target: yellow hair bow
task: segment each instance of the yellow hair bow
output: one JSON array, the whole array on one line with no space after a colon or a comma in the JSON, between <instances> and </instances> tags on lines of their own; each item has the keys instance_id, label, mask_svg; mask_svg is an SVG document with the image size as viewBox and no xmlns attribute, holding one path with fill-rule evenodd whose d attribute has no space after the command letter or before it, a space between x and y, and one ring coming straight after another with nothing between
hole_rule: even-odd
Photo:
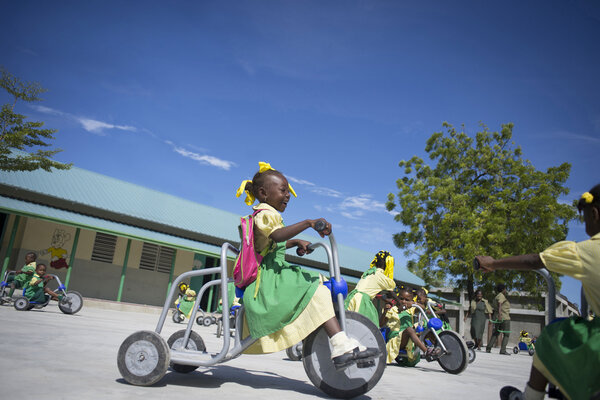
<instances>
[{"instance_id":1,"label":"yellow hair bow","mask_svg":"<svg viewBox=\"0 0 600 400\"><path fill-rule=\"evenodd\" d=\"M585 202L587 204L593 203L594 197L591 193L587 192L584 192L581 197Z\"/></svg>"},{"instance_id":2,"label":"yellow hair bow","mask_svg":"<svg viewBox=\"0 0 600 400\"><path fill-rule=\"evenodd\" d=\"M262 162L263 161L259 162L259 173L262 173L269 170L274 170L275 172L275 169L271 167L272 166L268 163Z\"/></svg>"},{"instance_id":3,"label":"yellow hair bow","mask_svg":"<svg viewBox=\"0 0 600 400\"><path fill-rule=\"evenodd\" d=\"M393 280L394 278L394 258L390 255L386 257L385 264L386 262L386 267L384 273L387 277Z\"/></svg>"},{"instance_id":4,"label":"yellow hair bow","mask_svg":"<svg viewBox=\"0 0 600 400\"><path fill-rule=\"evenodd\" d=\"M243 180L241 184L236 193L236 197L240 197L242 193L246 193L245 203L250 206L254 203L255 199L254 195L249 191L245 190L246 184L253 181L249 180Z\"/></svg>"}]
</instances>

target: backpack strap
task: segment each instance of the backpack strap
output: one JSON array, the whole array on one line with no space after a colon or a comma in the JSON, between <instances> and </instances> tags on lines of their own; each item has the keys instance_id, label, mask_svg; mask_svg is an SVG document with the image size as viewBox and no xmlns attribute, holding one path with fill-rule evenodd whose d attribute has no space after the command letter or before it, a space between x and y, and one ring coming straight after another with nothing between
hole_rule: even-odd
<instances>
[{"instance_id":1,"label":"backpack strap","mask_svg":"<svg viewBox=\"0 0 600 400\"><path fill-rule=\"evenodd\" d=\"M257 271L256 282L254 293L254 298L256 298L260 284L261 270L260 266L259 266ZM254 218L260 211L267 210L265 209L258 209L253 212L252 217L252 229L254 229ZM261 256L264 256L261 251ZM266 249L270 248L269 247L268 245Z\"/></svg>"}]
</instances>

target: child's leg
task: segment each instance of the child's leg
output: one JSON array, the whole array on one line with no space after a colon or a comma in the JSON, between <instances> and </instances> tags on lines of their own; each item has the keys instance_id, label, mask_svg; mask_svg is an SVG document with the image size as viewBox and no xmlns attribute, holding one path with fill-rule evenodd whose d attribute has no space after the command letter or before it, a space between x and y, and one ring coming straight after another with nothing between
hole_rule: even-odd
<instances>
[{"instance_id":1,"label":"child's leg","mask_svg":"<svg viewBox=\"0 0 600 400\"><path fill-rule=\"evenodd\" d=\"M15 282L13 281L10 286L10 290L8 296L8 297L12 297L13 294L16 288Z\"/></svg>"},{"instance_id":2,"label":"child's leg","mask_svg":"<svg viewBox=\"0 0 600 400\"><path fill-rule=\"evenodd\" d=\"M341 328L338 321L335 317L334 317L324 322L323 326L329 338L333 337L333 336L341 331Z\"/></svg>"},{"instance_id":3,"label":"child's leg","mask_svg":"<svg viewBox=\"0 0 600 400\"><path fill-rule=\"evenodd\" d=\"M400 345L400 349L405 349L409 339L412 340L415 345L420 349L425 352L427 351L427 348L421 341L413 328L410 327L405 329L402 333L402 335Z\"/></svg>"},{"instance_id":4,"label":"child's leg","mask_svg":"<svg viewBox=\"0 0 600 400\"><path fill-rule=\"evenodd\" d=\"M50 296L51 296L52 299L58 301L59 299L59 295L47 288L44 288L44 292Z\"/></svg>"},{"instance_id":5,"label":"child's leg","mask_svg":"<svg viewBox=\"0 0 600 400\"><path fill-rule=\"evenodd\" d=\"M548 380L533 366L532 366L529 380L528 385L534 389L534 390L544 392L548 383Z\"/></svg>"}]
</instances>

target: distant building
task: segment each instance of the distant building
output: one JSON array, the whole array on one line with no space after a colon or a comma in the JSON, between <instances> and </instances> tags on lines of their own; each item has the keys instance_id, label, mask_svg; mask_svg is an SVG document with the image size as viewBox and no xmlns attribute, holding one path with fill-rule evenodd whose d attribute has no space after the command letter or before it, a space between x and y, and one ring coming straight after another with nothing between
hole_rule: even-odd
<instances>
[{"instance_id":1,"label":"distant building","mask_svg":"<svg viewBox=\"0 0 600 400\"><path fill-rule=\"evenodd\" d=\"M508 300L511 304L510 316L511 318L511 324L510 343L515 344L519 341L519 335L521 330L525 330L533 336L538 336L543 328L547 323L545 310L546 298L545 294L539 297L534 297L527 293L523 292L509 292L508 296ZM464 323L464 316L467 312L469 307L469 303L466 292L456 294L453 288L432 288L430 293L439 295L449 300L446 304L447 314L450 320L451 327L470 341L470 318ZM565 296L558 294L556 297L556 317L567 317L580 315L576 305L568 301ZM484 344L487 343L488 333L488 327L486 323L484 334ZM492 305L493 298L489 298L490 305Z\"/></svg>"},{"instance_id":2,"label":"distant building","mask_svg":"<svg viewBox=\"0 0 600 400\"><path fill-rule=\"evenodd\" d=\"M38 254L38 263L47 263L49 273L57 274L69 288L79 291L84 297L151 305L163 305L168 291L175 277L190 270L220 265L220 246L225 242L239 244L238 215L78 168L74 167L67 171L0 172L0 257L3 275L6 270L21 267L26 253L32 250ZM339 256L342 273L350 285L355 284L371 262L373 254L339 244ZM317 251L300 259L294 252L287 255L289 262L317 270L329 276L325 251ZM413 286L424 286L424 281L401 266L395 266L395 281ZM218 294L213 287L202 300L201 307L205 310L214 310L218 303ZM192 280L191 286L197 289L213 277L199 277ZM233 260L229 260L230 277Z\"/></svg>"}]
</instances>

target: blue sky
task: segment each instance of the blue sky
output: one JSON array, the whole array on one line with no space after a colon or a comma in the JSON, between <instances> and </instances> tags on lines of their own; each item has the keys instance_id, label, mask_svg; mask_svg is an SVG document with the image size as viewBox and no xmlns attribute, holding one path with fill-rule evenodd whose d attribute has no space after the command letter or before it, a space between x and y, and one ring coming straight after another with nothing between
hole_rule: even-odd
<instances>
[{"instance_id":1,"label":"blue sky","mask_svg":"<svg viewBox=\"0 0 600 400\"><path fill-rule=\"evenodd\" d=\"M447 121L474 135L480 122L497 131L502 123L514 122L514 140L535 167L542 170L566 162L572 163L569 202L600 181L598 157L600 143L600 7L596 1L525 1L438 1L263 1L216 2L192 1L35 1L3 2L0 18L0 64L25 81L39 81L48 91L34 108L21 104L16 110L57 130L56 146L65 150L55 158L87 169L239 214L247 213L247 206L233 195L241 180L251 178L261 160L286 173L298 194L283 216L287 224L306 218L325 217L333 223L338 242L373 252L388 248L401 261L401 251L393 246L392 234L401 228L384 209L384 201L402 175L398 162L416 155L425 158L425 141ZM572 279L564 279L563 293L578 304L580 284ZM586 239L583 225L573 223L568 237L572 240ZM2 92L0 102L8 101Z\"/></svg>"}]
</instances>

